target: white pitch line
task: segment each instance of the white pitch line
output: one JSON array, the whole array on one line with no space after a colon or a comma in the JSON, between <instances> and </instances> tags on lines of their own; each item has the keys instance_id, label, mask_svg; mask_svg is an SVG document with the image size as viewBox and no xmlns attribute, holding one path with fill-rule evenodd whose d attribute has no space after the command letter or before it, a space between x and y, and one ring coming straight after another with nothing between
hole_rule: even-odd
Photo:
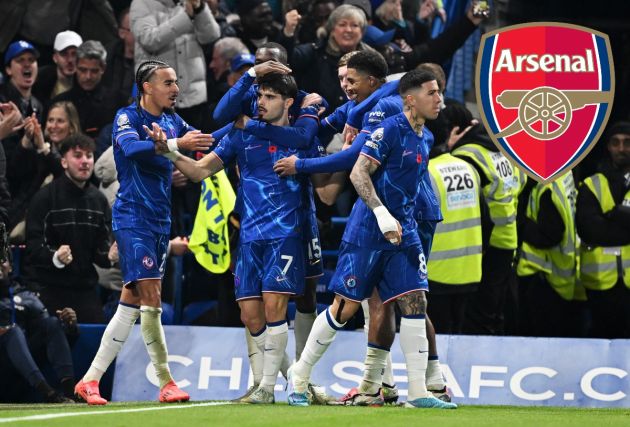
<instances>
[{"instance_id":1,"label":"white pitch line","mask_svg":"<svg viewBox=\"0 0 630 427\"><path fill-rule=\"evenodd\" d=\"M133 408L116 410L114 409L110 410L78 412L60 413L50 414L34 415L22 417L4 418L0 418L0 423L5 423L23 421L48 420L50 419L89 415L96 415L118 413L127 413L151 411L181 409L210 406L228 405L232 403L228 402L207 402L205 403L179 405L159 406L143 408Z\"/></svg>"}]
</instances>

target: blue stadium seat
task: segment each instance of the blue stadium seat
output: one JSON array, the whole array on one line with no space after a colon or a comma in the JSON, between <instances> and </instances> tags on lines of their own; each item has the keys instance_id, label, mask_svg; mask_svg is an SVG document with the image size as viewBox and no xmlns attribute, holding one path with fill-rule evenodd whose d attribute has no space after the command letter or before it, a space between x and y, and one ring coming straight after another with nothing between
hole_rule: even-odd
<instances>
[{"instance_id":1,"label":"blue stadium seat","mask_svg":"<svg viewBox=\"0 0 630 427\"><path fill-rule=\"evenodd\" d=\"M161 321L163 325L173 325L174 323L174 307L170 304L163 302L162 303L162 310Z\"/></svg>"},{"instance_id":2,"label":"blue stadium seat","mask_svg":"<svg viewBox=\"0 0 630 427\"><path fill-rule=\"evenodd\" d=\"M182 325L191 325L198 318L203 314L208 311L212 309L217 305L217 301L213 300L208 300L206 301L202 301L194 302L189 304L183 309L182 320Z\"/></svg>"}]
</instances>

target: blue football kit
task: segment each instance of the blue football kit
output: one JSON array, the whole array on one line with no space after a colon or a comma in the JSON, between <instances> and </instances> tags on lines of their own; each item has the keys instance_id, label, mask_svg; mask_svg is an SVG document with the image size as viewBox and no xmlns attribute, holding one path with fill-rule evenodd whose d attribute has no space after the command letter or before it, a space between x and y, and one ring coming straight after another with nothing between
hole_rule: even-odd
<instances>
[{"instance_id":1,"label":"blue football kit","mask_svg":"<svg viewBox=\"0 0 630 427\"><path fill-rule=\"evenodd\" d=\"M171 223L171 180L173 167L170 161L164 157L155 153L154 141L145 132L143 125L151 129L153 123L157 123L169 138L179 138L194 129L175 113L164 113L159 116L154 116L135 103L117 111L113 127L112 141L118 179L120 186L112 211L112 226L118 246L123 280L125 284L145 279L159 279L163 276Z\"/></svg>"},{"instance_id":2,"label":"blue football kit","mask_svg":"<svg viewBox=\"0 0 630 427\"><path fill-rule=\"evenodd\" d=\"M428 290L426 265L414 217L415 201L423 171L422 162L429 156L429 149L425 138L416 134L403 112L379 122L379 126L368 136L361 150L361 154L378 163L379 167L371 178L376 192L382 202L402 226L402 240L399 246L391 244L381 233L374 214L360 198L352 209L342 240L337 270L330 282L329 289L337 294L354 301L360 301L369 297L376 286L383 302L389 302L406 293L417 290Z\"/></svg>"}]
</instances>

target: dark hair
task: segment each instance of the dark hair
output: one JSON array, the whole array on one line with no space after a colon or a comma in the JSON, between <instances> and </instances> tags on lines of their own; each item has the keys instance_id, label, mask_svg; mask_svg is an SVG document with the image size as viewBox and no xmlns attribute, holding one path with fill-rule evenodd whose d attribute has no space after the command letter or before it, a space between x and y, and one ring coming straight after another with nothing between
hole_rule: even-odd
<instances>
[{"instance_id":1,"label":"dark hair","mask_svg":"<svg viewBox=\"0 0 630 427\"><path fill-rule=\"evenodd\" d=\"M433 73L436 77L437 82L441 91L444 92L446 88L446 77L445 73L443 69L439 64L433 63L421 63L415 68L422 71L428 71Z\"/></svg>"},{"instance_id":2,"label":"dark hair","mask_svg":"<svg viewBox=\"0 0 630 427\"><path fill-rule=\"evenodd\" d=\"M269 89L275 93L279 94L285 99L291 98L295 99L298 91L295 79L290 75L275 73L268 73L258 79L259 88Z\"/></svg>"},{"instance_id":3,"label":"dark hair","mask_svg":"<svg viewBox=\"0 0 630 427\"><path fill-rule=\"evenodd\" d=\"M279 55L277 59L278 61L285 65L289 64L288 63L288 54L286 48L278 43L272 42L266 42L256 49L256 53L257 52L263 49L271 50L275 49L279 50Z\"/></svg>"},{"instance_id":4,"label":"dark hair","mask_svg":"<svg viewBox=\"0 0 630 427\"><path fill-rule=\"evenodd\" d=\"M437 81L435 74L430 71L426 70L422 70L414 69L404 74L400 80L399 87L399 93L402 97L410 90L420 88L422 84L429 81L435 80Z\"/></svg>"},{"instance_id":5,"label":"dark hair","mask_svg":"<svg viewBox=\"0 0 630 427\"><path fill-rule=\"evenodd\" d=\"M139 108L142 95L144 90L143 87L143 83L149 81L151 77L152 77L156 70L160 69L171 68L168 64L162 61L158 60L148 60L141 63L136 72L135 77L135 81L137 89L136 103Z\"/></svg>"},{"instance_id":6,"label":"dark hair","mask_svg":"<svg viewBox=\"0 0 630 427\"><path fill-rule=\"evenodd\" d=\"M86 135L82 133L76 133L69 136L62 141L59 146L59 152L62 157L70 150L78 147L79 148L87 151L94 152L96 148L94 140Z\"/></svg>"},{"instance_id":7,"label":"dark hair","mask_svg":"<svg viewBox=\"0 0 630 427\"><path fill-rule=\"evenodd\" d=\"M387 63L381 54L373 50L363 50L348 59L347 68L352 68L360 72L384 81L388 73L388 68Z\"/></svg>"}]
</instances>

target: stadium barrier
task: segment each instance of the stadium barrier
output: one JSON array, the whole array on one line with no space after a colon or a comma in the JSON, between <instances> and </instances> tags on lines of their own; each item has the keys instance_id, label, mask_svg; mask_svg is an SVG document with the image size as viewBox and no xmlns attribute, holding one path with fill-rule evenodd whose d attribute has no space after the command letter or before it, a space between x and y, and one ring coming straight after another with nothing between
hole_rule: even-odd
<instances>
[{"instance_id":1,"label":"stadium barrier","mask_svg":"<svg viewBox=\"0 0 630 427\"><path fill-rule=\"evenodd\" d=\"M630 407L630 397L624 392L630 389L628 374L630 370L630 340L562 339L511 337L467 336L443 336L438 336L441 364L454 401L461 404L478 405L568 406L579 407ZM205 327L167 326L165 330L170 353L170 367L178 385L191 394L192 400L225 400L235 398L243 394L251 383L244 333L244 329ZM341 331L314 371L313 382L325 387L329 395L340 396L359 383L361 379L366 340L363 332ZM135 326L117 361L112 398L116 401L156 400L158 393L157 380L141 337L139 326ZM397 341L392 348L394 375L403 401L407 393L404 359ZM280 378L276 387L276 400L285 400L284 379ZM289 355L294 353L293 334L289 333Z\"/></svg>"}]
</instances>

